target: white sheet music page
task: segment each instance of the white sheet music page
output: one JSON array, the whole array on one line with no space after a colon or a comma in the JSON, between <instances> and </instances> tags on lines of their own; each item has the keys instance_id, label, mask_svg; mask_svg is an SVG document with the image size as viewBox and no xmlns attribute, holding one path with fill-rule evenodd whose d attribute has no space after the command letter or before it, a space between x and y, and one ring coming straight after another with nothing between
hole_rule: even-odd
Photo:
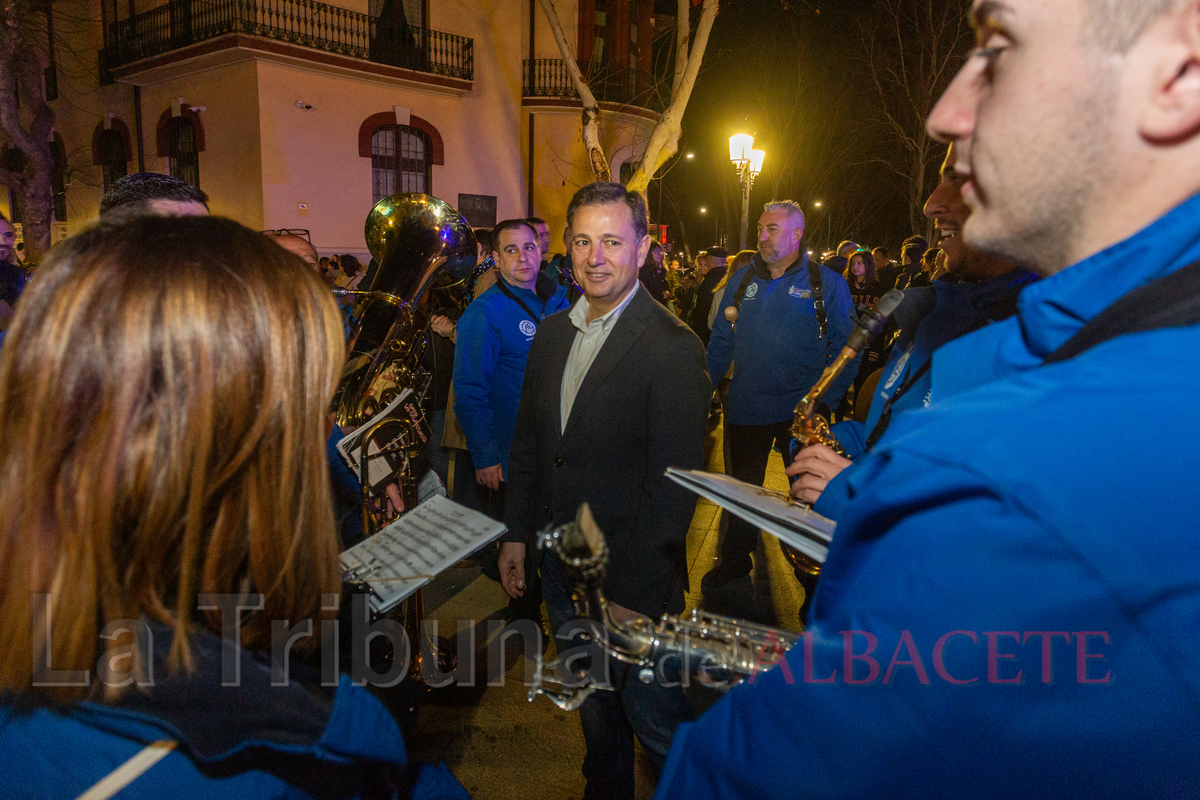
<instances>
[{"instance_id":1,"label":"white sheet music page","mask_svg":"<svg viewBox=\"0 0 1200 800\"><path fill-rule=\"evenodd\" d=\"M665 473L669 478L753 524L803 553L819 563L824 563L836 525L835 521L813 512L809 507L797 502L785 493L750 484L725 475L695 470L681 470L669 467Z\"/></svg>"},{"instance_id":2,"label":"white sheet music page","mask_svg":"<svg viewBox=\"0 0 1200 800\"><path fill-rule=\"evenodd\" d=\"M339 554L347 581L364 581L371 590L370 605L378 613L386 612L445 570L479 548L497 539L506 529L504 524L439 495L434 495L378 533Z\"/></svg>"}]
</instances>

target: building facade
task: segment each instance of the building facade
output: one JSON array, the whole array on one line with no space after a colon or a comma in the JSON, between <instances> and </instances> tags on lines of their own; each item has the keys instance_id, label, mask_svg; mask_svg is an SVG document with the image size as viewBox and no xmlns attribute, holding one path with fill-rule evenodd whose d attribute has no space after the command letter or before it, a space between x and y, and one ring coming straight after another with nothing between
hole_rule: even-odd
<instances>
[{"instance_id":1,"label":"building facade","mask_svg":"<svg viewBox=\"0 0 1200 800\"><path fill-rule=\"evenodd\" d=\"M440 197L461 210L475 226L489 226L503 218L534 215L546 218L557 237L564 227L566 204L575 189L591 180L581 140L581 107L538 0L221 0L58 0L53 4L52 105L56 115L56 239L96 218L103 189L122 174L139 171L168 173L199 186L209 195L211 210L258 229L307 229L319 252L366 255L362 225L375 200L398 191L420 191ZM638 158L662 107L652 75L656 27L670 35L648 0L560 0L555 5L604 111L602 136L615 176ZM0 192L0 204L13 202L11 193Z\"/></svg>"}]
</instances>

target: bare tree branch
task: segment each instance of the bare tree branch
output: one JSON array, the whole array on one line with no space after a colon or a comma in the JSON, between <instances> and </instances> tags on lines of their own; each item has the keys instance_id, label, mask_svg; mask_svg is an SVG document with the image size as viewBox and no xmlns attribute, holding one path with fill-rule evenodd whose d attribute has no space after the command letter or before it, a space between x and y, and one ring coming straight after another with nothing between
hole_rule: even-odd
<instances>
[{"instance_id":1,"label":"bare tree branch","mask_svg":"<svg viewBox=\"0 0 1200 800\"><path fill-rule=\"evenodd\" d=\"M638 166L627 187L631 190L645 192L650 180L664 163L677 153L679 140L682 130L681 123L701 66L711 30L719 9L719 0L704 0L698 25L691 52L687 59L686 69L677 91L672 98L671 103L652 132Z\"/></svg>"},{"instance_id":2,"label":"bare tree branch","mask_svg":"<svg viewBox=\"0 0 1200 800\"><path fill-rule=\"evenodd\" d=\"M564 60L565 65L583 105L582 119L583 139L591 170L597 181L611 181L611 169L600 140L599 129L600 109L595 97L582 73L567 41L556 11L551 0L539 0L548 20L554 36Z\"/></svg>"}]
</instances>

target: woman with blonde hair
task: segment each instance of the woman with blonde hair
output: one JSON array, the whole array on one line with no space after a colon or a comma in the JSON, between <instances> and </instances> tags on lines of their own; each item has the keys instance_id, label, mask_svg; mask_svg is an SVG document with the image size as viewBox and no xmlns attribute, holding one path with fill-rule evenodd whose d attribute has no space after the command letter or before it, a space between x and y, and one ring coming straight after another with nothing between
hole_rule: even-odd
<instances>
[{"instance_id":1,"label":"woman with blonde hair","mask_svg":"<svg viewBox=\"0 0 1200 800\"><path fill-rule=\"evenodd\" d=\"M728 268L718 284L713 289L713 296L708 317L708 328L712 329L717 314L724 312L721 301L730 276L751 262L756 254L756 250L742 250L733 257Z\"/></svg>"},{"instance_id":2,"label":"woman with blonde hair","mask_svg":"<svg viewBox=\"0 0 1200 800\"><path fill-rule=\"evenodd\" d=\"M407 771L399 730L382 705L317 651L336 614L341 583L325 447L328 405L344 358L341 317L320 275L278 245L232 221L211 217L142 217L100 223L53 249L22 299L0 355L0 506L6 510L0 548L0 748L6 754L0 796L107 797L128 788L122 797L391 797L407 781L449 777L431 768Z\"/></svg>"}]
</instances>

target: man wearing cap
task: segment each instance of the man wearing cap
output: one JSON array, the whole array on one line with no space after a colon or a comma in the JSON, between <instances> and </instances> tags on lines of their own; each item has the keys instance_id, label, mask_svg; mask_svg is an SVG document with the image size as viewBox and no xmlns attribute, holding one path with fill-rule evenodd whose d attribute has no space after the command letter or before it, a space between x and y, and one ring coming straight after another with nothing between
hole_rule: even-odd
<instances>
[{"instance_id":1,"label":"man wearing cap","mask_svg":"<svg viewBox=\"0 0 1200 800\"><path fill-rule=\"evenodd\" d=\"M700 281L695 290L695 297L688 319L688 324L707 347L711 332L708 321L710 314L711 305L715 300L713 293L726 274L727 250L718 244L707 250L708 257L703 263Z\"/></svg>"}]
</instances>

